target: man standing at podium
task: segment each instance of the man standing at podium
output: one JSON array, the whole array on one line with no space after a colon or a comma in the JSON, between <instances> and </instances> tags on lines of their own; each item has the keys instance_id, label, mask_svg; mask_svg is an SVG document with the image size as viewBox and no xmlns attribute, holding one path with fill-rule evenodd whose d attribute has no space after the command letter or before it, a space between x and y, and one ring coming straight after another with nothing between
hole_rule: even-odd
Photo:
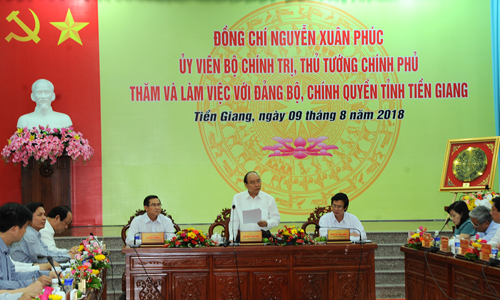
<instances>
[{"instance_id":1,"label":"man standing at podium","mask_svg":"<svg viewBox=\"0 0 500 300\"><path fill-rule=\"evenodd\" d=\"M331 203L332 211L326 214L321 217L319 222L320 230L319 229L320 236L328 236L328 228L335 228L337 229L342 228L351 229L350 233L350 237L351 241L359 241L361 235L362 240L366 240L366 234L363 226L357 217L347 212L347 209L349 205L349 200L346 194L342 193L338 193L331 198Z\"/></svg>"},{"instance_id":2,"label":"man standing at podium","mask_svg":"<svg viewBox=\"0 0 500 300\"><path fill-rule=\"evenodd\" d=\"M260 231L258 230L268 231L272 228L278 226L280 222L280 215L274 198L261 190L261 180L259 175L254 170L246 174L244 178L244 182L246 189L248 190L235 195L232 202L231 217L229 224L230 238L231 241L236 240L238 229L242 231ZM243 211L257 209L258 207L261 211L261 220L256 223L243 223ZM265 233L263 235L265 238Z\"/></svg>"}]
</instances>

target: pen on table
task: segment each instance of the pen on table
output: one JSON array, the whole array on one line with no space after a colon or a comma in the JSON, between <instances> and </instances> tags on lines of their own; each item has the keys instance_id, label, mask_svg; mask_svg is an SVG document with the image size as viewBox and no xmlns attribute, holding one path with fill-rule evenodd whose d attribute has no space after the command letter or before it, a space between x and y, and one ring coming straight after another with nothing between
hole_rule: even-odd
<instances>
[{"instance_id":1,"label":"pen on table","mask_svg":"<svg viewBox=\"0 0 500 300\"><path fill-rule=\"evenodd\" d=\"M32 279L33 283L36 281L35 277L33 275Z\"/></svg>"}]
</instances>

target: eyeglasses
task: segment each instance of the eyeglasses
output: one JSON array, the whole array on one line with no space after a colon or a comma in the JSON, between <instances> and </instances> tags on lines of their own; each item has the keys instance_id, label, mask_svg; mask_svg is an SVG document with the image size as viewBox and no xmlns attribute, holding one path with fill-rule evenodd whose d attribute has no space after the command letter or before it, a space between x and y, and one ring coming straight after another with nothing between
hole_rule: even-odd
<instances>
[{"instance_id":1,"label":"eyeglasses","mask_svg":"<svg viewBox=\"0 0 500 300\"><path fill-rule=\"evenodd\" d=\"M149 206L156 207L161 207L161 203L151 203L153 204L149 204Z\"/></svg>"},{"instance_id":2,"label":"eyeglasses","mask_svg":"<svg viewBox=\"0 0 500 300\"><path fill-rule=\"evenodd\" d=\"M330 206L334 209L339 209L339 210L343 209L343 205L332 205Z\"/></svg>"},{"instance_id":3,"label":"eyeglasses","mask_svg":"<svg viewBox=\"0 0 500 300\"><path fill-rule=\"evenodd\" d=\"M473 226L475 228L481 225L482 224L476 224L478 225L474 224L471 220L471 223Z\"/></svg>"}]
</instances>

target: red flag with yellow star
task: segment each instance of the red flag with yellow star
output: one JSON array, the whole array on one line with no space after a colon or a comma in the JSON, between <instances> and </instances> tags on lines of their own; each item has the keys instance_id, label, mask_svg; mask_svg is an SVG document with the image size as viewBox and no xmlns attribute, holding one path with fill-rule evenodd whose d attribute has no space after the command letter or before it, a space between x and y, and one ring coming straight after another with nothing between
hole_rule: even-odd
<instances>
[{"instance_id":1,"label":"red flag with yellow star","mask_svg":"<svg viewBox=\"0 0 500 300\"><path fill-rule=\"evenodd\" d=\"M73 225L102 225L102 180L101 141L100 94L98 20L97 0L79 1L62 0L58 1L34 0L32 1L2 1L0 8L0 56L1 64L0 87L4 93L2 99L3 109L0 110L0 142L1 148L16 129L17 121L20 116L34 111L35 104L30 97L32 84L38 79L47 79L53 83L56 99L52 103L52 110L70 115L75 130L81 132L96 152L89 163L84 164L80 161L72 166L71 180L73 219ZM0 204L8 202L21 202L21 165L0 164L0 189L3 193Z\"/></svg>"}]
</instances>

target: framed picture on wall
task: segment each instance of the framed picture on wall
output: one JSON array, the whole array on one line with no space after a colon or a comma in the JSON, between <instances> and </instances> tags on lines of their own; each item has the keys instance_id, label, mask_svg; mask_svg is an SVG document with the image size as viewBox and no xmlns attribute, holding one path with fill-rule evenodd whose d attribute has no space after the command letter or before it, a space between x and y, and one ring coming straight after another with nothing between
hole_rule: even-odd
<instances>
[{"instance_id":1,"label":"framed picture on wall","mask_svg":"<svg viewBox=\"0 0 500 300\"><path fill-rule=\"evenodd\" d=\"M499 137L486 137L484 138L458 139L448 140L444 161L440 187L440 191L458 192L481 191L487 188L491 189L494 181L497 164Z\"/></svg>"}]
</instances>

